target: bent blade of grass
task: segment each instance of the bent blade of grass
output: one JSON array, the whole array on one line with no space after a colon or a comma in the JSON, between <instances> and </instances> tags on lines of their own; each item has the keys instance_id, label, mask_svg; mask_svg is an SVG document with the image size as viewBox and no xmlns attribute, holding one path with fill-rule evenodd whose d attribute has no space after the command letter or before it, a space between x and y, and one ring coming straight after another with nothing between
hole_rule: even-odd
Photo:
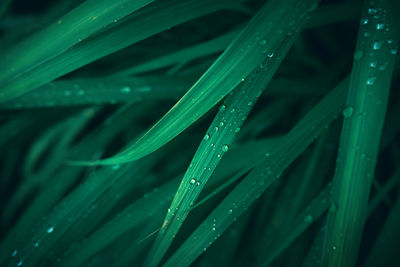
<instances>
[{"instance_id":1,"label":"bent blade of grass","mask_svg":"<svg viewBox=\"0 0 400 267\"><path fill-rule=\"evenodd\" d=\"M395 57L392 53L393 49L397 49L397 38L394 34L392 12L386 0L381 0L372 5L366 0L361 22L354 59L346 108L343 113L344 119L336 170L333 185L332 201L338 206L337 212L328 214L327 229L322 259L323 266L353 266L356 262L363 229L367 213L367 205L374 172L390 88L392 73L394 67Z\"/></svg>"},{"instance_id":2,"label":"bent blade of grass","mask_svg":"<svg viewBox=\"0 0 400 267\"><path fill-rule=\"evenodd\" d=\"M91 36L66 50L62 53L48 59L35 67L24 70L23 74L9 78L0 80L0 84L2 88L0 95L0 102L4 102L32 90L76 69L103 57L172 27L207 14L223 9L230 5L235 5L246 0L222 0L218 1L208 0L201 1L193 0L182 1L178 0L170 1L158 1L152 5L144 8L136 15L130 17L113 27L110 27L99 33Z\"/></svg>"},{"instance_id":3,"label":"bent blade of grass","mask_svg":"<svg viewBox=\"0 0 400 267\"><path fill-rule=\"evenodd\" d=\"M19 109L51 107L95 104L106 104L129 103L149 100L170 99L175 100L182 96L191 84L185 79L174 79L159 77L136 77L134 78L127 78L87 79L65 80L54 81L24 95L0 105L0 109Z\"/></svg>"},{"instance_id":4,"label":"bent blade of grass","mask_svg":"<svg viewBox=\"0 0 400 267\"><path fill-rule=\"evenodd\" d=\"M239 216L267 189L275 179L280 177L280 175L314 140L338 114L344 107L347 84L347 79L341 83L312 109L286 136L282 142L278 143L260 159L261 163L256 166L226 197L194 231L170 258L166 261L165 266L175 266L176 264L189 265L211 245L236 219Z\"/></svg>"},{"instance_id":5,"label":"bent blade of grass","mask_svg":"<svg viewBox=\"0 0 400 267\"><path fill-rule=\"evenodd\" d=\"M239 84L267 57L272 57L286 41L290 39L306 20L311 9L315 8L316 4L315 0L297 1L291 0L281 1L273 0L266 3L263 7L253 18L246 27L209 69L164 117L159 121L144 135L135 143L113 157L96 162L85 162L85 164L112 164L128 162L138 159L156 150L171 140L203 115ZM286 13L286 6L292 5L291 11Z\"/></svg>"}]
</instances>

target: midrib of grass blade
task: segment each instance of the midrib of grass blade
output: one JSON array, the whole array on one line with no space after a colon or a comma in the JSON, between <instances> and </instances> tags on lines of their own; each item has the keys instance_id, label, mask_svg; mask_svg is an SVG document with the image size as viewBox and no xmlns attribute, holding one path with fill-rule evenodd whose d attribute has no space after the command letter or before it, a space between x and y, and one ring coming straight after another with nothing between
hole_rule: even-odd
<instances>
[{"instance_id":1,"label":"midrib of grass blade","mask_svg":"<svg viewBox=\"0 0 400 267\"><path fill-rule=\"evenodd\" d=\"M394 33L392 18L393 14L386 0L381 0L371 5L369 1L365 2L355 53L346 108L343 112L344 120L336 169L333 185L332 201L337 205L337 212L329 214L322 258L322 266L353 266L356 262L363 229L367 213L367 206L371 183L373 178L381 134L386 110L395 58L393 52L397 51L397 39Z\"/></svg>"},{"instance_id":2,"label":"midrib of grass blade","mask_svg":"<svg viewBox=\"0 0 400 267\"><path fill-rule=\"evenodd\" d=\"M142 101L168 99L175 100L181 97L191 85L191 81L184 79L175 79L150 76L148 77L119 78L95 79L86 79L60 80L49 83L36 89L24 95L0 105L0 109L21 109L51 107L96 104L106 104L129 103Z\"/></svg>"},{"instance_id":3,"label":"midrib of grass blade","mask_svg":"<svg viewBox=\"0 0 400 267\"><path fill-rule=\"evenodd\" d=\"M280 47L289 41L306 20L310 11L316 7L316 1L312 0L300 1L289 0L283 1L272 0L267 2L253 18L246 27L207 71L167 114L162 118L144 135L134 144L113 157L96 162L85 162L85 164L114 164L132 161L140 158L156 150L171 140L197 120L239 84L267 57L273 57ZM285 10L288 5L292 6L289 13Z\"/></svg>"},{"instance_id":4,"label":"midrib of grass blade","mask_svg":"<svg viewBox=\"0 0 400 267\"><path fill-rule=\"evenodd\" d=\"M4 102L23 94L76 69L103 57L172 27L207 14L223 9L230 5L234 5L246 0L222 0L218 1L208 0L201 1L193 0L182 1L178 0L170 1L159 1L151 5L140 10L137 15L131 17L125 21L119 23L114 27L110 27L99 33L95 34L64 51L60 54L50 58L33 68L26 69L22 75L16 74L18 77L5 78L0 80L0 84L2 88L0 92L0 102Z\"/></svg>"},{"instance_id":5,"label":"midrib of grass blade","mask_svg":"<svg viewBox=\"0 0 400 267\"><path fill-rule=\"evenodd\" d=\"M263 89L271 78L270 68L264 67L257 71L252 75L229 95L223 104L210 126L190 164L183 178L167 214L162 227L152 248L147 257L147 265L152 266L156 266L163 257L190 211L191 207L204 187L216 167L231 145L242 124L256 102Z\"/></svg>"},{"instance_id":6,"label":"midrib of grass blade","mask_svg":"<svg viewBox=\"0 0 400 267\"><path fill-rule=\"evenodd\" d=\"M178 264L186 266L190 264L222 234L269 186L308 146L326 127L339 113L344 107L347 84L347 79L341 83L312 109L286 136L283 141L279 143L265 154L258 165L240 182L194 231L170 258L166 261L165 266L174 266Z\"/></svg>"},{"instance_id":7,"label":"midrib of grass blade","mask_svg":"<svg viewBox=\"0 0 400 267\"><path fill-rule=\"evenodd\" d=\"M12 47L4 55L1 61L0 70L2 74L1 83L8 86L20 78L24 73L50 59L62 53L66 50L109 24L113 23L118 20L146 5L154 0L142 0L136 1L122 0L118 1L110 0L90 0L85 2L62 17L56 22L52 24L16 45ZM8 87L4 87L0 93L1 99L7 99L18 93ZM29 56L20 57L19 54L24 54L29 50Z\"/></svg>"}]
</instances>

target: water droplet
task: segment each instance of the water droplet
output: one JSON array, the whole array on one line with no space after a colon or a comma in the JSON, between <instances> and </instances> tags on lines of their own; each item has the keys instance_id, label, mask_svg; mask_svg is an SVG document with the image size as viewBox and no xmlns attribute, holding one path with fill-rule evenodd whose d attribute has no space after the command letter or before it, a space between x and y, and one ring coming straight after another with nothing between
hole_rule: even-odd
<instances>
[{"instance_id":1,"label":"water droplet","mask_svg":"<svg viewBox=\"0 0 400 267\"><path fill-rule=\"evenodd\" d=\"M351 117L353 113L353 109L352 107L348 107L343 110L343 114L344 118L351 118Z\"/></svg>"},{"instance_id":2,"label":"water droplet","mask_svg":"<svg viewBox=\"0 0 400 267\"><path fill-rule=\"evenodd\" d=\"M121 93L125 93L124 94L132 92L131 91L131 87L127 86L125 86L120 89Z\"/></svg>"},{"instance_id":3,"label":"water droplet","mask_svg":"<svg viewBox=\"0 0 400 267\"><path fill-rule=\"evenodd\" d=\"M392 41L394 40L391 39L387 40L388 45L389 44L392 44L394 42Z\"/></svg>"},{"instance_id":4,"label":"water droplet","mask_svg":"<svg viewBox=\"0 0 400 267\"><path fill-rule=\"evenodd\" d=\"M393 48L392 50L391 48L391 54L395 55L396 53L397 55L397 50L398 52L397 48Z\"/></svg>"},{"instance_id":5,"label":"water droplet","mask_svg":"<svg viewBox=\"0 0 400 267\"><path fill-rule=\"evenodd\" d=\"M375 83L376 77L369 77L366 82L367 85L373 85Z\"/></svg>"},{"instance_id":6,"label":"water droplet","mask_svg":"<svg viewBox=\"0 0 400 267\"><path fill-rule=\"evenodd\" d=\"M368 24L368 21L370 21L366 18L362 18L360 22L362 24L360 25L364 25Z\"/></svg>"},{"instance_id":7,"label":"water droplet","mask_svg":"<svg viewBox=\"0 0 400 267\"><path fill-rule=\"evenodd\" d=\"M196 181L198 182L196 183L198 186L202 184L201 183L200 181Z\"/></svg>"},{"instance_id":8,"label":"water droplet","mask_svg":"<svg viewBox=\"0 0 400 267\"><path fill-rule=\"evenodd\" d=\"M33 245L34 247L38 247L39 246L39 242L35 242Z\"/></svg>"},{"instance_id":9,"label":"water droplet","mask_svg":"<svg viewBox=\"0 0 400 267\"><path fill-rule=\"evenodd\" d=\"M373 46L372 45L373 50L377 50L381 49L383 42L381 41L374 41Z\"/></svg>"},{"instance_id":10,"label":"water droplet","mask_svg":"<svg viewBox=\"0 0 400 267\"><path fill-rule=\"evenodd\" d=\"M377 13L377 10L374 8L368 8L368 14L373 15Z\"/></svg>"},{"instance_id":11,"label":"water droplet","mask_svg":"<svg viewBox=\"0 0 400 267\"><path fill-rule=\"evenodd\" d=\"M225 126L224 125L224 122L222 120L219 125L221 127Z\"/></svg>"},{"instance_id":12,"label":"water droplet","mask_svg":"<svg viewBox=\"0 0 400 267\"><path fill-rule=\"evenodd\" d=\"M22 266L23 262L24 261L20 260L15 264L18 266Z\"/></svg>"},{"instance_id":13,"label":"water droplet","mask_svg":"<svg viewBox=\"0 0 400 267\"><path fill-rule=\"evenodd\" d=\"M264 155L267 157L271 156L270 155L270 152L268 152Z\"/></svg>"},{"instance_id":14,"label":"water droplet","mask_svg":"<svg viewBox=\"0 0 400 267\"><path fill-rule=\"evenodd\" d=\"M235 133L237 133L241 130L240 129L238 126L235 130Z\"/></svg>"},{"instance_id":15,"label":"water droplet","mask_svg":"<svg viewBox=\"0 0 400 267\"><path fill-rule=\"evenodd\" d=\"M192 178L190 181L190 184L196 184L197 181L196 180Z\"/></svg>"},{"instance_id":16,"label":"water droplet","mask_svg":"<svg viewBox=\"0 0 400 267\"><path fill-rule=\"evenodd\" d=\"M205 140L209 140L210 136L209 134L206 134L203 139Z\"/></svg>"},{"instance_id":17,"label":"water droplet","mask_svg":"<svg viewBox=\"0 0 400 267\"><path fill-rule=\"evenodd\" d=\"M363 36L366 37L370 37L371 35L371 33L369 32L364 32Z\"/></svg>"},{"instance_id":18,"label":"water droplet","mask_svg":"<svg viewBox=\"0 0 400 267\"><path fill-rule=\"evenodd\" d=\"M220 111L224 111L226 108L226 106L225 105L221 105L219 109Z\"/></svg>"},{"instance_id":19,"label":"water droplet","mask_svg":"<svg viewBox=\"0 0 400 267\"><path fill-rule=\"evenodd\" d=\"M332 246L332 250L336 251L335 250L338 248L336 246Z\"/></svg>"},{"instance_id":20,"label":"water droplet","mask_svg":"<svg viewBox=\"0 0 400 267\"><path fill-rule=\"evenodd\" d=\"M253 104L252 100L251 102L250 100L248 103L248 106L252 106Z\"/></svg>"},{"instance_id":21,"label":"water droplet","mask_svg":"<svg viewBox=\"0 0 400 267\"><path fill-rule=\"evenodd\" d=\"M47 233L50 234L54 231L54 228L53 227L49 227L47 230Z\"/></svg>"},{"instance_id":22,"label":"water droplet","mask_svg":"<svg viewBox=\"0 0 400 267\"><path fill-rule=\"evenodd\" d=\"M377 31L378 30L380 30L384 29L385 25L386 24L380 23L379 22L376 26Z\"/></svg>"},{"instance_id":23,"label":"water droplet","mask_svg":"<svg viewBox=\"0 0 400 267\"><path fill-rule=\"evenodd\" d=\"M229 146L225 144L225 145L222 146L222 150L223 152L227 152L229 150Z\"/></svg>"},{"instance_id":24,"label":"water droplet","mask_svg":"<svg viewBox=\"0 0 400 267\"><path fill-rule=\"evenodd\" d=\"M216 227L212 227L212 231L216 231Z\"/></svg>"},{"instance_id":25,"label":"water droplet","mask_svg":"<svg viewBox=\"0 0 400 267\"><path fill-rule=\"evenodd\" d=\"M215 128L214 128L216 132L220 129L216 126Z\"/></svg>"},{"instance_id":26,"label":"water droplet","mask_svg":"<svg viewBox=\"0 0 400 267\"><path fill-rule=\"evenodd\" d=\"M354 59L356 60L360 60L362 58L363 54L363 52L361 51L356 51L354 54Z\"/></svg>"},{"instance_id":27,"label":"water droplet","mask_svg":"<svg viewBox=\"0 0 400 267\"><path fill-rule=\"evenodd\" d=\"M81 96L85 94L84 90L80 90L76 93L80 96Z\"/></svg>"},{"instance_id":28,"label":"water droplet","mask_svg":"<svg viewBox=\"0 0 400 267\"><path fill-rule=\"evenodd\" d=\"M306 217L305 215L304 222L308 224L312 223L313 219L313 216L311 215L307 215Z\"/></svg>"},{"instance_id":29,"label":"water droplet","mask_svg":"<svg viewBox=\"0 0 400 267\"><path fill-rule=\"evenodd\" d=\"M272 52L270 52L266 55L270 58L272 58L274 55L274 53Z\"/></svg>"},{"instance_id":30,"label":"water droplet","mask_svg":"<svg viewBox=\"0 0 400 267\"><path fill-rule=\"evenodd\" d=\"M228 211L228 214L232 214L233 212L232 208L231 210L230 208Z\"/></svg>"},{"instance_id":31,"label":"water droplet","mask_svg":"<svg viewBox=\"0 0 400 267\"><path fill-rule=\"evenodd\" d=\"M11 252L11 256L14 257L19 253L17 252L19 251L15 250Z\"/></svg>"},{"instance_id":32,"label":"water droplet","mask_svg":"<svg viewBox=\"0 0 400 267\"><path fill-rule=\"evenodd\" d=\"M370 63L370 67L376 68L375 67L377 66L377 62L375 61L371 61Z\"/></svg>"}]
</instances>

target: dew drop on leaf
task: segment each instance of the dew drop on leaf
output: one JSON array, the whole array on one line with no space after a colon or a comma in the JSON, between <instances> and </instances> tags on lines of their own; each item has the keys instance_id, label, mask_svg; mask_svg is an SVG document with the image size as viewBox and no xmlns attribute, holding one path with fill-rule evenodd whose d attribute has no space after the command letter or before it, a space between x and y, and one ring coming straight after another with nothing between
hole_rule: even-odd
<instances>
[{"instance_id":1,"label":"dew drop on leaf","mask_svg":"<svg viewBox=\"0 0 400 267\"><path fill-rule=\"evenodd\" d=\"M379 23L376 25L376 29L379 30L380 30L384 29L385 25L383 23Z\"/></svg>"},{"instance_id":2,"label":"dew drop on leaf","mask_svg":"<svg viewBox=\"0 0 400 267\"><path fill-rule=\"evenodd\" d=\"M376 77L369 77L366 82L367 85L373 85L375 83Z\"/></svg>"},{"instance_id":3,"label":"dew drop on leaf","mask_svg":"<svg viewBox=\"0 0 400 267\"><path fill-rule=\"evenodd\" d=\"M377 50L381 49L383 42L381 41L375 41L373 44L372 48L374 49L372 50Z\"/></svg>"},{"instance_id":4,"label":"dew drop on leaf","mask_svg":"<svg viewBox=\"0 0 400 267\"><path fill-rule=\"evenodd\" d=\"M352 107L348 107L343 110L343 114L344 118L351 118L351 117L353 113L353 109Z\"/></svg>"},{"instance_id":5,"label":"dew drop on leaf","mask_svg":"<svg viewBox=\"0 0 400 267\"><path fill-rule=\"evenodd\" d=\"M362 24L360 25L364 25L368 24L368 21L370 21L366 18L362 18L360 22Z\"/></svg>"},{"instance_id":6,"label":"dew drop on leaf","mask_svg":"<svg viewBox=\"0 0 400 267\"><path fill-rule=\"evenodd\" d=\"M54 231L54 227L50 227L47 229L47 233L50 234Z\"/></svg>"},{"instance_id":7,"label":"dew drop on leaf","mask_svg":"<svg viewBox=\"0 0 400 267\"><path fill-rule=\"evenodd\" d=\"M15 250L13 252L12 250L11 256L14 257L19 253L17 252L19 251Z\"/></svg>"},{"instance_id":8,"label":"dew drop on leaf","mask_svg":"<svg viewBox=\"0 0 400 267\"><path fill-rule=\"evenodd\" d=\"M196 184L197 181L196 180L192 178L190 181L190 184Z\"/></svg>"},{"instance_id":9,"label":"dew drop on leaf","mask_svg":"<svg viewBox=\"0 0 400 267\"><path fill-rule=\"evenodd\" d=\"M375 61L371 61L370 63L370 67L375 68L377 66L377 62Z\"/></svg>"},{"instance_id":10,"label":"dew drop on leaf","mask_svg":"<svg viewBox=\"0 0 400 267\"><path fill-rule=\"evenodd\" d=\"M397 51L398 51L395 47L394 49L391 49L391 54L395 55L396 53L397 55Z\"/></svg>"},{"instance_id":11,"label":"dew drop on leaf","mask_svg":"<svg viewBox=\"0 0 400 267\"><path fill-rule=\"evenodd\" d=\"M225 145L222 146L222 150L223 152L227 152L229 150L229 146L225 144Z\"/></svg>"},{"instance_id":12,"label":"dew drop on leaf","mask_svg":"<svg viewBox=\"0 0 400 267\"><path fill-rule=\"evenodd\" d=\"M311 215L307 215L306 217L305 215L304 222L308 224L312 223L313 219L313 216Z\"/></svg>"},{"instance_id":13,"label":"dew drop on leaf","mask_svg":"<svg viewBox=\"0 0 400 267\"><path fill-rule=\"evenodd\" d=\"M210 136L209 134L206 134L203 139L205 140L209 140Z\"/></svg>"}]
</instances>

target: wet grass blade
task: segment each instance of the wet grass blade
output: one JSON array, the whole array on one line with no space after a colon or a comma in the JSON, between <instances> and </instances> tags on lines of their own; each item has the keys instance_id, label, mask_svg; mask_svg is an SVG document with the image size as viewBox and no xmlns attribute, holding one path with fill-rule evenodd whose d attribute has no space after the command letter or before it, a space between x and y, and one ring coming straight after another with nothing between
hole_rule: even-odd
<instances>
[{"instance_id":1,"label":"wet grass blade","mask_svg":"<svg viewBox=\"0 0 400 267\"><path fill-rule=\"evenodd\" d=\"M388 1L382 0L372 4L368 1L365 2L354 59L346 108L343 112L344 120L334 181L332 201L338 207L336 213L329 213L322 262L323 266L355 266L363 228L367 213L367 205L376 162L379 145L389 94L397 44L396 28L393 28L393 16Z\"/></svg>"},{"instance_id":2,"label":"wet grass blade","mask_svg":"<svg viewBox=\"0 0 400 267\"><path fill-rule=\"evenodd\" d=\"M88 162L84 164L114 164L132 161L140 158L156 150L175 137L199 118L244 80L266 57L273 57L282 44L291 39L292 35L305 21L310 11L316 7L316 2L311 0L293 3L293 12L284 12L285 6L292 1L287 2L269 1L253 18L246 27L207 71L167 114L133 145L111 158L96 162Z\"/></svg>"},{"instance_id":3,"label":"wet grass blade","mask_svg":"<svg viewBox=\"0 0 400 267\"><path fill-rule=\"evenodd\" d=\"M172 0L174 1L160 1L141 10L137 15L133 15L112 27L107 28L97 34L91 36L85 40L79 41L79 36L72 40L76 44L66 50L65 46L68 42L62 43L63 53L58 53L52 54L50 49L46 49L43 53L52 55L43 59L39 63L36 61L34 66L20 67L21 71L12 69L11 74L7 75L5 72L0 80L1 89L0 94L0 103L7 101L47 83L61 76L98 59L138 42L172 27L207 14L223 9L230 5L234 5L245 0L237 0L231 1L225 0L216 2L211 0L199 1L192 0L184 1ZM32 49L37 49L35 42L28 40L22 45ZM15 63L4 61L1 68L10 70ZM65 25L65 21L60 24L56 23L49 28L54 27L52 30L61 32L60 25ZM53 36L49 32L45 32L48 38ZM94 15L87 20L92 22ZM12 60L11 55L14 53L10 51L9 56ZM18 48L17 52L21 49L28 49L26 48ZM77 18L77 23L82 19ZM38 52L39 57L43 55ZM94 21L99 20L98 16ZM110 2L110 0L104 1L102 2ZM75 35L75 30L71 32ZM92 3L97 1L88 1ZM90 14L95 11L89 11ZM127 9L122 13L126 13ZM31 59L27 62L30 63Z\"/></svg>"},{"instance_id":4,"label":"wet grass blade","mask_svg":"<svg viewBox=\"0 0 400 267\"><path fill-rule=\"evenodd\" d=\"M279 178L281 174L325 128L339 113L343 109L344 105L347 86L347 79L322 100L288 133L283 141L277 144L260 159L261 162L235 187L196 229L167 261L164 266L173 266L179 263L185 265L189 265L200 255L253 203L275 179Z\"/></svg>"}]
</instances>

